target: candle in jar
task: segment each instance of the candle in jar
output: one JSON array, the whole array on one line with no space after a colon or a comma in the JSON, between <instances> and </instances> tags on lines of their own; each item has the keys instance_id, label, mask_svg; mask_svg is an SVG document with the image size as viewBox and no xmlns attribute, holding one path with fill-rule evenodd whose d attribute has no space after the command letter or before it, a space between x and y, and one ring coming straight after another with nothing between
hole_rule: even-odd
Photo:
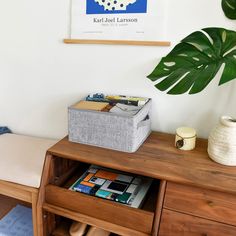
<instances>
[{"instance_id":1,"label":"candle in jar","mask_svg":"<svg viewBox=\"0 0 236 236\"><path fill-rule=\"evenodd\" d=\"M196 130L192 128L188 127L181 127L176 130L175 146L179 149L184 150L193 150L195 148L196 142Z\"/></svg>"}]
</instances>

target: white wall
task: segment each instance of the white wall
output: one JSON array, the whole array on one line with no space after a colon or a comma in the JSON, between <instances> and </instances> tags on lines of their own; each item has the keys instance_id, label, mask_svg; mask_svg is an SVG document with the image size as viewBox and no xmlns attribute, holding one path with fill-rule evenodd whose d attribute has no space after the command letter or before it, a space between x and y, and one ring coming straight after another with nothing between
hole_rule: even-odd
<instances>
[{"instance_id":1,"label":"white wall","mask_svg":"<svg viewBox=\"0 0 236 236\"><path fill-rule=\"evenodd\" d=\"M173 133L178 126L186 125L195 127L201 137L207 137L210 129L217 121L220 115L225 114L236 116L235 102L236 98L236 81L232 82L220 87L217 86L217 81L213 82L204 92L196 95L189 95L171 96L156 90L151 82L144 77L152 71L160 58L168 53L172 48L129 46L73 45L62 44L62 39L67 37L69 17L69 0L23 0L19 1L13 0L0 0L0 125L8 125L14 132L38 136L60 138L67 134L67 106L73 103L89 93L100 91L108 93L130 94L149 97L153 98L153 109L152 113L153 129ZM168 38L174 44L193 31L210 26L221 26L232 29L236 27L236 23L225 18L221 9L221 0L166 0L168 4L167 28Z\"/></svg>"}]
</instances>

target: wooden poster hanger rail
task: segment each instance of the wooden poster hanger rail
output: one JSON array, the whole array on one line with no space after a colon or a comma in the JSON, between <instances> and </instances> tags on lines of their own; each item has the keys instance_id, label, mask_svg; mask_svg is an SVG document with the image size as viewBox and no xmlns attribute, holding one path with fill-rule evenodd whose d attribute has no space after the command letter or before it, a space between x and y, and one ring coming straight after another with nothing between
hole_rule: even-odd
<instances>
[{"instance_id":1,"label":"wooden poster hanger rail","mask_svg":"<svg viewBox=\"0 0 236 236\"><path fill-rule=\"evenodd\" d=\"M136 41L130 40L132 41L124 40L100 40L82 39L64 39L64 43L71 44L100 44L117 45L131 45L148 46L169 46L172 44L168 41Z\"/></svg>"}]
</instances>

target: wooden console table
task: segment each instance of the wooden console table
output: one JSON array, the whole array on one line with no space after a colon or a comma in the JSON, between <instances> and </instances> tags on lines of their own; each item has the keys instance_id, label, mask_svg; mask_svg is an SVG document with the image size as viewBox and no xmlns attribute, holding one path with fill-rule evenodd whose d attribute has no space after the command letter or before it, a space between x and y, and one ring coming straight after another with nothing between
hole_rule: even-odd
<instances>
[{"instance_id":1,"label":"wooden console table","mask_svg":"<svg viewBox=\"0 0 236 236\"><path fill-rule=\"evenodd\" d=\"M39 218L42 230L41 235L61 235L63 231L63 227L70 219L82 222L102 228L119 235L130 236L174 236L180 236L184 235L191 236L236 236L236 168L222 166L210 160L207 154L207 140L198 139L196 149L192 151L182 151L174 148L174 135L153 132L136 153L126 153L69 142L67 137L60 141L47 152L38 206ZM136 209L117 203L71 191L67 189L84 171L91 164L93 164L126 172L154 178L153 184L142 209Z\"/></svg>"}]
</instances>

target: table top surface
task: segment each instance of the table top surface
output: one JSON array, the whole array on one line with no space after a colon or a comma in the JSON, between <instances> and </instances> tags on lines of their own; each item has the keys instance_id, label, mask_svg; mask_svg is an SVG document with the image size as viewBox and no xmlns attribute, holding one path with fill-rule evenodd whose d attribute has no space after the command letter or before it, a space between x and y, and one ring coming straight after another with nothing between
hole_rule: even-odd
<instances>
[{"instance_id":1,"label":"table top surface","mask_svg":"<svg viewBox=\"0 0 236 236\"><path fill-rule=\"evenodd\" d=\"M196 149L189 151L182 151L174 147L175 135L156 132L152 132L144 143L136 153L126 153L87 145L69 142L67 136L49 149L47 153L57 156L83 162L102 166L141 175L148 176L154 178L185 184L236 194L236 167L227 167L214 162L210 159L207 153L207 140L201 139L197 139Z\"/></svg>"}]
</instances>

